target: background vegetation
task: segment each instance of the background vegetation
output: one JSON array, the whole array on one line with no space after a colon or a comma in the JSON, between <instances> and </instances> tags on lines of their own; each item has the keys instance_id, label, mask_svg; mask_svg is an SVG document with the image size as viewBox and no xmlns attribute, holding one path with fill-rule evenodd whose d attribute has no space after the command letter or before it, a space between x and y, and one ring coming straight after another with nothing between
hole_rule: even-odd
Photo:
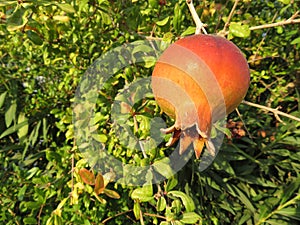
<instances>
[{"instance_id":1,"label":"background vegetation","mask_svg":"<svg viewBox=\"0 0 300 225\"><path fill-rule=\"evenodd\" d=\"M194 158L177 174L158 185L138 187L130 187L108 182L110 174L99 174L88 165L74 141L72 114L75 91L86 69L102 54L123 44L147 38L157 39L170 43L181 37L195 32L194 24L184 0L151 0L145 1L131 0L75 0L55 1L33 0L19 1L5 0L0 2L0 195L0 224L11 224L177 224L300 224L300 122L244 104L239 105L240 116L234 111L228 118L228 128L232 135L226 138L214 163L205 172L198 171L198 161ZM198 13L206 24L208 33L217 33L221 31L243 51L251 68L251 86L245 100L277 109L300 118L300 51L299 25L294 22L298 20L299 2L292 0L257 1L239 0L227 29L223 29L235 2L228 0L208 1L194 1ZM133 152L119 143L110 120L111 104L116 95L133 82L151 75L153 64L146 63L126 68L118 72L105 86L97 102L99 141L107 145L111 154L122 159L125 163L148 164L167 156L172 150L161 146L148 155L148 161L144 160L140 152ZM139 127L135 132L140 139L149 135L149 118L161 113L150 94L146 100L148 111L136 106ZM287 25L267 28L266 24L289 20ZM134 130L134 124L128 119L128 126ZM170 119L162 116L170 125Z\"/></svg>"}]
</instances>

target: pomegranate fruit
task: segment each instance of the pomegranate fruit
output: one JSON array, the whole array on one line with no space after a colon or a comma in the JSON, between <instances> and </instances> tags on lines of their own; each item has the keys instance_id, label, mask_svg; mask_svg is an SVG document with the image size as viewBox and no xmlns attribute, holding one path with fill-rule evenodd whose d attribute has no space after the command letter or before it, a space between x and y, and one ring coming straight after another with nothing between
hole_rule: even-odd
<instances>
[{"instance_id":1,"label":"pomegranate fruit","mask_svg":"<svg viewBox=\"0 0 300 225\"><path fill-rule=\"evenodd\" d=\"M155 98L158 104L165 113L175 120L174 126L161 130L166 133L174 133L166 145L170 146L180 139L180 144L179 153L182 154L192 143L197 158L200 157L204 144L211 155L215 155L215 148L210 138L211 134L212 124L217 121L224 118L238 106L246 94L249 86L250 78L250 74L248 64L245 58L239 48L225 38L214 35L209 35L197 34L180 39L168 47L160 57L155 66L153 71L151 84Z\"/></svg>"}]
</instances>

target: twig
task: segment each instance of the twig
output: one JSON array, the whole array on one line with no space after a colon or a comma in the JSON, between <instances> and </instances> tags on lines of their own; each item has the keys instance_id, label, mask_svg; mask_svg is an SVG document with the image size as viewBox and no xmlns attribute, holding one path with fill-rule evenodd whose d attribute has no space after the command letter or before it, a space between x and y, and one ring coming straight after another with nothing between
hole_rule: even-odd
<instances>
[{"instance_id":1,"label":"twig","mask_svg":"<svg viewBox=\"0 0 300 225\"><path fill-rule=\"evenodd\" d=\"M251 30L255 30L269 28L280 26L291 24L293 24L300 23L300 19L295 19L289 20L290 19L274 23L261 25L257 26L250 27L249 29Z\"/></svg>"},{"instance_id":2,"label":"twig","mask_svg":"<svg viewBox=\"0 0 300 225\"><path fill-rule=\"evenodd\" d=\"M239 0L235 0L235 2L228 17L223 29L220 33L221 34L226 34L226 31L229 25L231 19L233 15L238 4Z\"/></svg>"},{"instance_id":3,"label":"twig","mask_svg":"<svg viewBox=\"0 0 300 225\"><path fill-rule=\"evenodd\" d=\"M279 118L279 115L289 118L293 120L299 121L300 123L300 118L296 117L291 115L278 110L279 109L275 109L268 107L264 106L254 103L243 100L242 103L246 105L252 106L258 108L271 112L274 114L275 118ZM280 118L279 121L281 121Z\"/></svg>"},{"instance_id":4,"label":"twig","mask_svg":"<svg viewBox=\"0 0 300 225\"><path fill-rule=\"evenodd\" d=\"M186 2L187 4L194 21L196 25L196 29L195 34L200 34L202 29L202 32L205 34L207 34L207 32L204 27L204 25L201 21L197 13L193 4L193 1L191 0L186 0Z\"/></svg>"},{"instance_id":5,"label":"twig","mask_svg":"<svg viewBox=\"0 0 300 225\"><path fill-rule=\"evenodd\" d=\"M242 116L239 111L237 107L235 110L243 124L246 131L248 135L252 140L253 138L253 137L247 128L247 127L242 117Z\"/></svg>"},{"instance_id":6,"label":"twig","mask_svg":"<svg viewBox=\"0 0 300 225\"><path fill-rule=\"evenodd\" d=\"M101 223L104 224L110 220L117 217L128 213L134 211L132 209L122 212L116 214L103 220Z\"/></svg>"},{"instance_id":7,"label":"twig","mask_svg":"<svg viewBox=\"0 0 300 225\"><path fill-rule=\"evenodd\" d=\"M300 23L300 19L294 19L298 16L299 12L298 10L297 12L292 15L289 19L273 23L260 25L251 27L249 28L251 31L256 30L270 28L281 26L292 24L296 24ZM221 35L228 35L229 32L228 31L224 32L222 31L218 33Z\"/></svg>"}]
</instances>

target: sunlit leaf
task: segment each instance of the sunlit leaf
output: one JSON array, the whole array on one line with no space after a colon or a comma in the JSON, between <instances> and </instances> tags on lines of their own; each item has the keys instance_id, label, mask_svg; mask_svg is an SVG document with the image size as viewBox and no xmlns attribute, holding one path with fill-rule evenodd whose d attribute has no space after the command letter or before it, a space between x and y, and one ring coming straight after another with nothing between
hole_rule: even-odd
<instances>
[{"instance_id":1,"label":"sunlit leaf","mask_svg":"<svg viewBox=\"0 0 300 225\"><path fill-rule=\"evenodd\" d=\"M194 202L192 198L186 194L180 191L169 191L167 195L171 197L175 197L180 198L182 202L185 207L187 212L191 212L195 210L195 206Z\"/></svg>"},{"instance_id":2,"label":"sunlit leaf","mask_svg":"<svg viewBox=\"0 0 300 225\"><path fill-rule=\"evenodd\" d=\"M249 37L251 32L248 25L243 25L240 23L231 22L229 28L230 33L234 36L238 37L245 38Z\"/></svg>"},{"instance_id":3,"label":"sunlit leaf","mask_svg":"<svg viewBox=\"0 0 300 225\"><path fill-rule=\"evenodd\" d=\"M139 220L141 215L140 211L141 213L141 209L140 204L137 200L135 203L134 201L133 211L136 219Z\"/></svg>"},{"instance_id":4,"label":"sunlit leaf","mask_svg":"<svg viewBox=\"0 0 300 225\"><path fill-rule=\"evenodd\" d=\"M56 5L64 11L68 13L75 13L75 10L73 6L69 4L65 3L55 3Z\"/></svg>"},{"instance_id":5,"label":"sunlit leaf","mask_svg":"<svg viewBox=\"0 0 300 225\"><path fill-rule=\"evenodd\" d=\"M159 211L159 212L164 210L166 207L166 199L162 196L158 198L156 206L157 211Z\"/></svg>"},{"instance_id":6,"label":"sunlit leaf","mask_svg":"<svg viewBox=\"0 0 300 225\"><path fill-rule=\"evenodd\" d=\"M132 199L136 199L142 202L146 202L152 200L153 198L153 192L152 185L145 185L145 186L138 188L134 189L132 193L131 192L131 197Z\"/></svg>"},{"instance_id":7,"label":"sunlit leaf","mask_svg":"<svg viewBox=\"0 0 300 225\"><path fill-rule=\"evenodd\" d=\"M108 189L104 189L104 194L111 198L115 199L119 199L120 197L120 196L116 191Z\"/></svg>"},{"instance_id":8,"label":"sunlit leaf","mask_svg":"<svg viewBox=\"0 0 300 225\"><path fill-rule=\"evenodd\" d=\"M95 177L92 171L87 170L86 168L83 168L79 170L79 174L84 183L91 185L94 185L95 183Z\"/></svg>"},{"instance_id":9,"label":"sunlit leaf","mask_svg":"<svg viewBox=\"0 0 300 225\"><path fill-rule=\"evenodd\" d=\"M158 21L155 23L159 26L165 26L168 22L170 17L169 16L160 21Z\"/></svg>"},{"instance_id":10,"label":"sunlit leaf","mask_svg":"<svg viewBox=\"0 0 300 225\"><path fill-rule=\"evenodd\" d=\"M102 174L98 173L98 175L96 177L95 181L95 185L94 190L97 195L98 195L103 192L104 188L105 190L104 180Z\"/></svg>"},{"instance_id":11,"label":"sunlit leaf","mask_svg":"<svg viewBox=\"0 0 300 225\"><path fill-rule=\"evenodd\" d=\"M7 91L6 91L2 93L1 92L0 99L0 109L2 107L5 101L5 96L6 98Z\"/></svg>"},{"instance_id":12,"label":"sunlit leaf","mask_svg":"<svg viewBox=\"0 0 300 225\"><path fill-rule=\"evenodd\" d=\"M183 213L181 219L180 217L180 222L184 223L185 224L196 224L201 218L197 213L193 212L186 212L188 213Z\"/></svg>"}]
</instances>

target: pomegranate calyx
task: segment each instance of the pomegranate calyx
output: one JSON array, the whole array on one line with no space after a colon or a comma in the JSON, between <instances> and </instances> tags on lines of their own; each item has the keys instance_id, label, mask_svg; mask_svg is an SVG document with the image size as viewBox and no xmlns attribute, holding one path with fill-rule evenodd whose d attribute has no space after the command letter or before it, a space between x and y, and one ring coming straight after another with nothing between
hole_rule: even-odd
<instances>
[{"instance_id":1,"label":"pomegranate calyx","mask_svg":"<svg viewBox=\"0 0 300 225\"><path fill-rule=\"evenodd\" d=\"M176 123L174 125L170 127L165 129L161 129L161 133L162 132L166 134L173 133L172 137L169 140L166 144L167 147L171 146L180 139L180 143L179 154L182 155L192 143L194 148L196 158L199 159L201 155L204 145L204 143L208 151L211 156L215 156L215 149L213 144L209 137L205 133L200 131L197 124L194 124L193 126L183 129L177 128Z\"/></svg>"}]
</instances>

